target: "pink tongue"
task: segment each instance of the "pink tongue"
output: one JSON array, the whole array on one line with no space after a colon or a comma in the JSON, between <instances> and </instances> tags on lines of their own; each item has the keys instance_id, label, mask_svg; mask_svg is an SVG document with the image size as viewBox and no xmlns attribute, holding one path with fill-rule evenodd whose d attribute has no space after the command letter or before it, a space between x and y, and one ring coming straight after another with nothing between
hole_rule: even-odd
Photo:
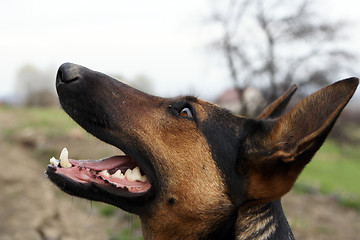
<instances>
[{"instance_id":1,"label":"pink tongue","mask_svg":"<svg viewBox=\"0 0 360 240\"><path fill-rule=\"evenodd\" d=\"M69 159L69 162L75 166L84 167L95 170L100 170L98 171L112 169L130 162L135 162L130 157L126 156L115 156L113 157L112 157L100 160L79 160Z\"/></svg>"}]
</instances>

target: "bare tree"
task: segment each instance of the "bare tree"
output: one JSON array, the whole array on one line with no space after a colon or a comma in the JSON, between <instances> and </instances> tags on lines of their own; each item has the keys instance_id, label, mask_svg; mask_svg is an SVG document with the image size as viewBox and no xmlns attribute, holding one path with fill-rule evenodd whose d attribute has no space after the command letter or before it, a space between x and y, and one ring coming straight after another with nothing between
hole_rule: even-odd
<instances>
[{"instance_id":1,"label":"bare tree","mask_svg":"<svg viewBox=\"0 0 360 240\"><path fill-rule=\"evenodd\" d=\"M318 7L316 1L302 0L232 0L218 1L214 0L212 4L213 8L211 19L220 29L220 37L212 44L224 55L234 86L239 89L244 88L251 84L259 87L265 90L267 101L271 101L295 83L300 84L324 85L329 82L330 76L346 67L343 63L355 57L340 44L344 39L342 32L345 26L343 22L334 22L323 18L320 13L315 11Z\"/></svg>"}]
</instances>

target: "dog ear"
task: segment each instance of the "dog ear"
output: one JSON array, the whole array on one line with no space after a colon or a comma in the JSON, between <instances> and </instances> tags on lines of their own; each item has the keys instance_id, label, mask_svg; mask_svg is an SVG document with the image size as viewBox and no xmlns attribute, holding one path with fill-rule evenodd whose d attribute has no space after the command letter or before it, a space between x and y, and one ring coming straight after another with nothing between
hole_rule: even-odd
<instances>
[{"instance_id":1,"label":"dog ear","mask_svg":"<svg viewBox=\"0 0 360 240\"><path fill-rule=\"evenodd\" d=\"M285 110L294 93L295 93L298 87L299 86L295 84L283 94L268 106L257 118L258 120L265 119L269 119L279 117Z\"/></svg>"},{"instance_id":2,"label":"dog ear","mask_svg":"<svg viewBox=\"0 0 360 240\"><path fill-rule=\"evenodd\" d=\"M350 78L331 85L319 91L304 99L288 113L281 117L273 120L254 121L254 132L247 140L245 146L245 155L249 180L247 194L247 200L258 200L269 201L279 198L290 190L302 170L321 146L342 110L346 105L354 93L358 84L359 80L355 78ZM270 111L269 117L275 111Z\"/></svg>"}]
</instances>

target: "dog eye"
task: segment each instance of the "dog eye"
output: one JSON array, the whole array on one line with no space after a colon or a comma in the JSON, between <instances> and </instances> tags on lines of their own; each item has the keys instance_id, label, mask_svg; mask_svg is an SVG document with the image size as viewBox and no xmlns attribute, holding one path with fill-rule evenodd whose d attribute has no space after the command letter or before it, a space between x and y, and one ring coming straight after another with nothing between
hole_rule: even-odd
<instances>
[{"instance_id":1,"label":"dog eye","mask_svg":"<svg viewBox=\"0 0 360 240\"><path fill-rule=\"evenodd\" d=\"M184 108L179 112L180 117L181 116L187 118L192 118L193 116L192 112L191 111L188 107Z\"/></svg>"}]
</instances>

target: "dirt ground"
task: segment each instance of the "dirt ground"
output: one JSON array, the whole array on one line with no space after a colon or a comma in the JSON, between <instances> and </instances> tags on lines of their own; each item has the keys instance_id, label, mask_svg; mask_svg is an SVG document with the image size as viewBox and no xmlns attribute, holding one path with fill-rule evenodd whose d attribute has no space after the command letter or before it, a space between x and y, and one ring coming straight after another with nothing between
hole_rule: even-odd
<instances>
[{"instance_id":1,"label":"dirt ground","mask_svg":"<svg viewBox=\"0 0 360 240\"><path fill-rule=\"evenodd\" d=\"M109 232L128 227L129 223L129 216L121 212L111 217L105 217L100 215L98 209L88 201L72 197L62 193L45 177L44 173L50 153L60 151L64 145L76 150L72 153L70 149L70 157L74 154L87 158L92 154L89 150L96 151L100 154L110 154L117 151L106 146L76 130L63 137L51 139L47 139L38 132L28 129L24 129L11 136L0 135L0 227L0 240L79 240L84 239L89 240L110 239ZM360 214L355 210L340 206L335 200L328 196L320 195L297 194L292 192L283 198L283 203L285 211L296 238L310 240L315 239L319 240L346 239L351 240L360 239ZM0 118L0 124L4 120Z\"/></svg>"}]
</instances>

